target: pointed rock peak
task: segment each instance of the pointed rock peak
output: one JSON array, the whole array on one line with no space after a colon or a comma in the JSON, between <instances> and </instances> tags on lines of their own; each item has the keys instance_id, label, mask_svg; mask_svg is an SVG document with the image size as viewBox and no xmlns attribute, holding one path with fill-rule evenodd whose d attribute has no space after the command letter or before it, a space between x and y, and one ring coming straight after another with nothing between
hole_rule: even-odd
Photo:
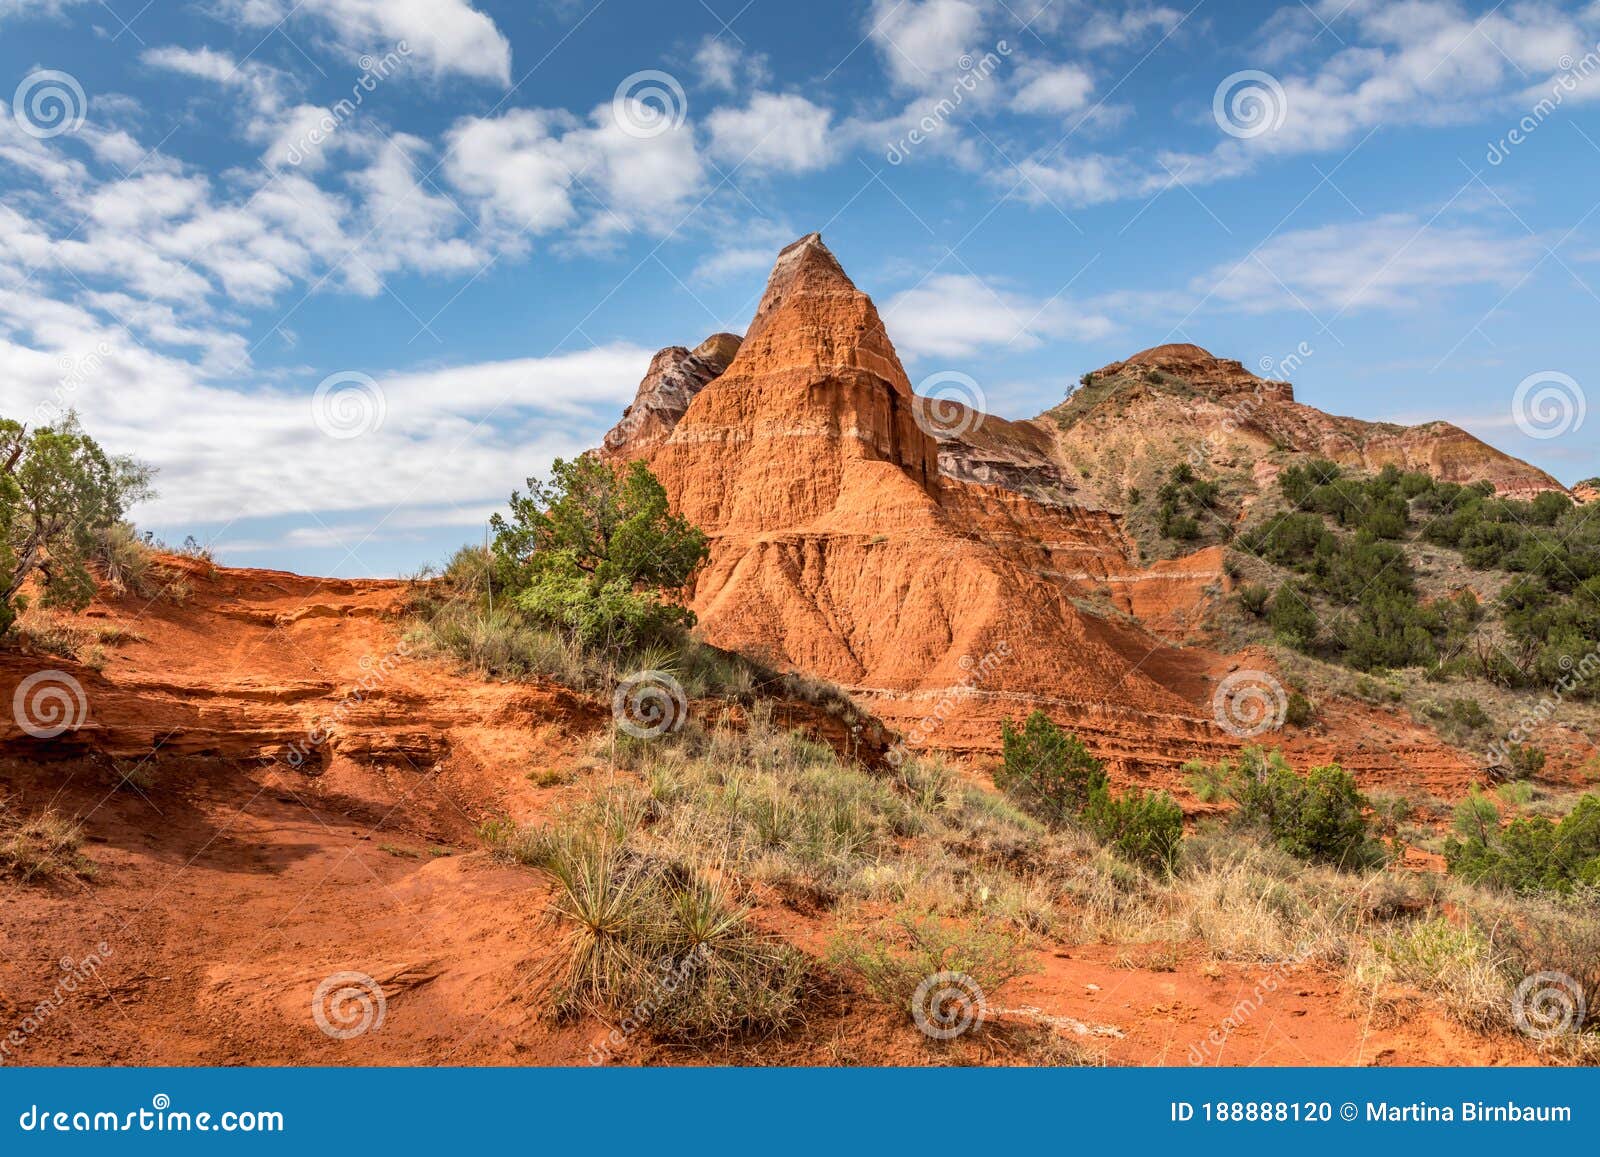
<instances>
[{"instance_id":1,"label":"pointed rock peak","mask_svg":"<svg viewBox=\"0 0 1600 1157\"><path fill-rule=\"evenodd\" d=\"M823 242L820 233L813 232L802 237L780 251L746 337L747 342L763 328L767 320L786 302L797 297L823 297L833 295L855 295L859 292L836 258Z\"/></svg>"},{"instance_id":2,"label":"pointed rock peak","mask_svg":"<svg viewBox=\"0 0 1600 1157\"><path fill-rule=\"evenodd\" d=\"M912 389L871 299L855 285L817 233L809 233L781 250L762 298L746 334L736 364L747 368L807 364L817 368L847 366L869 371L889 383L894 392L910 395Z\"/></svg>"}]
</instances>

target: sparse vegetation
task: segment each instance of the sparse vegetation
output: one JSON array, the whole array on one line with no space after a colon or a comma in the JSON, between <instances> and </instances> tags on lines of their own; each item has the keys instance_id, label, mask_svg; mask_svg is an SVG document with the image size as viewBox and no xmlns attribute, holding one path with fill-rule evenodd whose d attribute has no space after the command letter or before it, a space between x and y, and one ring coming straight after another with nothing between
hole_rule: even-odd
<instances>
[{"instance_id":1,"label":"sparse vegetation","mask_svg":"<svg viewBox=\"0 0 1600 1157\"><path fill-rule=\"evenodd\" d=\"M74 413L58 423L29 430L16 420L0 419L0 635L7 631L26 604L25 588L36 583L41 607L79 609L93 597L95 585L90 566L101 553L102 536L120 524L129 506L148 494L152 470L130 458L107 455L81 428Z\"/></svg>"},{"instance_id":2,"label":"sparse vegetation","mask_svg":"<svg viewBox=\"0 0 1600 1157\"><path fill-rule=\"evenodd\" d=\"M1201 797L1213 801L1227 799L1235 805L1230 817L1234 827L1253 832L1296 858L1347 868L1365 867L1383 863L1386 856L1381 844L1372 836L1368 816L1370 802L1359 792L1350 774L1336 764L1318 767L1298 776L1279 752L1248 746L1237 762L1224 760L1211 767L1199 762L1188 765L1191 784Z\"/></svg>"},{"instance_id":3,"label":"sparse vegetation","mask_svg":"<svg viewBox=\"0 0 1600 1157\"><path fill-rule=\"evenodd\" d=\"M93 876L94 864L79 853L84 839L81 825L51 810L27 817L14 816L4 804L0 804L0 869L24 883Z\"/></svg>"},{"instance_id":4,"label":"sparse vegetation","mask_svg":"<svg viewBox=\"0 0 1600 1157\"><path fill-rule=\"evenodd\" d=\"M420 652L447 655L489 677L512 679L543 677L577 689L609 690L621 675L643 670L663 671L677 680L690 698L717 696L749 706L761 695L789 697L813 704L855 726L863 717L847 694L834 684L796 672L780 672L756 659L707 645L688 632L694 615L676 601L678 589L705 556L705 536L666 508L664 492L641 462L621 471L586 457L571 463L558 461L548 486L531 479L529 496L513 495L511 517L497 516L495 550L463 545L439 570L428 569L414 577L408 605L413 623L408 640Z\"/></svg>"},{"instance_id":5,"label":"sparse vegetation","mask_svg":"<svg viewBox=\"0 0 1600 1157\"><path fill-rule=\"evenodd\" d=\"M1166 538L1189 542L1201 537L1202 527L1196 516L1207 514L1215 509L1220 499L1220 489L1216 483L1198 477L1187 463L1180 463L1171 469L1166 480L1157 492L1158 507L1157 516L1160 533Z\"/></svg>"},{"instance_id":6,"label":"sparse vegetation","mask_svg":"<svg viewBox=\"0 0 1600 1157\"><path fill-rule=\"evenodd\" d=\"M1591 675L1600 670L1600 522L1593 507L1578 507L1560 493L1546 492L1527 502L1496 498L1487 482L1464 486L1389 467L1373 475L1354 476L1329 461L1315 460L1289 467L1280 474L1280 491L1292 509L1271 515L1236 538L1236 549L1296 578L1278 585L1267 615L1273 634L1286 645L1363 670L1422 666L1438 677L1472 674L1507 687L1559 686L1567 698L1592 698L1599 692ZM1487 608L1469 586L1429 599L1420 592L1415 556L1421 546L1447 549L1469 570L1510 575ZM1239 603L1251 614L1260 614L1258 590ZM1491 611L1499 618L1494 634L1483 629Z\"/></svg>"},{"instance_id":7,"label":"sparse vegetation","mask_svg":"<svg viewBox=\"0 0 1600 1157\"><path fill-rule=\"evenodd\" d=\"M1103 765L1076 736L1062 731L1041 711L1033 711L1019 728L1009 721L1002 724L1003 761L995 776L996 785L1029 812L1052 825L1079 824L1126 859L1152 869L1169 872L1174 866L1182 836L1182 810L1164 793L1145 793L1134 788L1120 795L1109 788Z\"/></svg>"},{"instance_id":8,"label":"sparse vegetation","mask_svg":"<svg viewBox=\"0 0 1600 1157\"><path fill-rule=\"evenodd\" d=\"M918 1012L918 988L941 974L965 978L950 985L951 1016L966 1015L980 998L987 1001L1010 980L1031 971L1023 939L1015 932L981 919L964 923L904 912L870 929L839 934L830 945L828 959L836 967L859 976L873 995L911 1018ZM933 1009L925 991L920 1011L925 1019Z\"/></svg>"}]
</instances>

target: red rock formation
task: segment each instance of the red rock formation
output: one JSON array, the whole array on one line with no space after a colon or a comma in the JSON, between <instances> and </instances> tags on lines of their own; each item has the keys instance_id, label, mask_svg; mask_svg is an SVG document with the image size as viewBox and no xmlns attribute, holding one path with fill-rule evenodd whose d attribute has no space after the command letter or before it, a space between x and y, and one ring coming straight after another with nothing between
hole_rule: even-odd
<instances>
[{"instance_id":1,"label":"red rock formation","mask_svg":"<svg viewBox=\"0 0 1600 1157\"><path fill-rule=\"evenodd\" d=\"M1137 562L1119 516L1120 502L1086 466L1114 465L1125 449L1164 470L1185 456L1198 424L1225 423L1248 485L1265 486L1278 466L1265 452L1288 444L1334 455L1359 434L1364 465L1391 455L1447 473L1491 462L1545 477L1486 448L1475 459L1464 442L1431 426L1408 430L1330 417L1295 402L1288 382L1268 382L1193 345L1156 347L1090 377L1099 387L1039 420L1011 422L970 411L933 416L914 394L876 310L814 233L783 250L743 343L724 371L674 393L688 404L656 408L661 420L620 427L607 452L618 458L646 458L680 510L710 534L712 551L691 598L709 639L844 684L915 746L984 753L997 748L1000 722L1040 707L1082 735L1120 773L1172 785L1184 759L1221 756L1242 742L1217 725L1211 697L1219 679L1239 663L1183 645L1228 585L1216 547L1146 567ZM1344 759L1363 776L1465 781L1470 765L1428 735L1400 722L1369 733L1377 755L1329 735L1273 735L1295 758ZM641 405L658 392L659 366L641 388ZM663 352L666 366L681 364L682 350Z\"/></svg>"},{"instance_id":2,"label":"red rock formation","mask_svg":"<svg viewBox=\"0 0 1600 1157\"><path fill-rule=\"evenodd\" d=\"M708 638L850 685L886 721L941 748L991 748L1001 719L1044 705L1129 766L1173 765L1194 754L1230 746L1203 711L1172 686L1201 689L1200 662L1132 625L1083 611L1072 601L1131 569L1115 519L1102 512L1041 504L1014 492L942 476L937 441L918 426L912 390L872 301L855 287L817 235L811 235L783 250L742 347L728 369L698 392L665 443L641 450L680 510L712 537L712 557L696 583L693 603Z\"/></svg>"},{"instance_id":3,"label":"red rock formation","mask_svg":"<svg viewBox=\"0 0 1600 1157\"><path fill-rule=\"evenodd\" d=\"M733 334L717 333L708 338L692 351L680 346L668 347L654 355L633 402L624 411L622 419L604 436L601 452L604 456L636 456L660 444L671 432L698 391L725 370L739 350L741 339Z\"/></svg>"}]
</instances>

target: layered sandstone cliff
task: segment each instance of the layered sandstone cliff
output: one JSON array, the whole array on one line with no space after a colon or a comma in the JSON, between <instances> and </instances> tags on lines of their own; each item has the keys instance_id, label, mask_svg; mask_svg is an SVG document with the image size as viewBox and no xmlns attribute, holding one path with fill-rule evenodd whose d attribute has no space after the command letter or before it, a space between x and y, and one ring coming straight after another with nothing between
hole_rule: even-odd
<instances>
[{"instance_id":1,"label":"layered sandstone cliff","mask_svg":"<svg viewBox=\"0 0 1600 1157\"><path fill-rule=\"evenodd\" d=\"M665 441L624 448L628 456L646 457L680 511L711 535L712 554L694 588L693 606L708 638L845 684L891 725L932 747L993 748L1001 720L1043 705L1132 770L1230 747L1196 699L1204 696L1203 662L1113 613L1091 613L1077 602L1109 591L1132 569L1114 516L942 472L941 442L918 425L918 402L871 299L857 289L819 237L811 234L782 251L739 353L725 371L699 390ZM1031 431L1032 467L1050 467L1047 442ZM973 455L963 472L981 476L980 455ZM983 444L993 460L1004 446Z\"/></svg>"},{"instance_id":2,"label":"layered sandstone cliff","mask_svg":"<svg viewBox=\"0 0 1600 1157\"><path fill-rule=\"evenodd\" d=\"M603 452L617 459L646 459L681 513L708 532L712 552L691 593L701 628L711 641L844 684L914 747L987 753L997 748L1001 723L1039 707L1084 737L1120 776L1175 786L1184 760L1225 755L1247 739L1222 727L1215 693L1232 670L1272 666L1265 655L1229 658L1188 644L1229 587L1220 546L1144 564L1123 515L1180 460L1227 481L1246 506L1288 462L1313 453L1367 469L1393 462L1457 480L1488 478L1506 494L1560 488L1554 480L1443 423L1409 428L1331 416L1296 402L1289 382L1267 381L1194 345L1159 346L1095 372L1065 404L1034 420L1012 421L916 397L873 302L856 287L817 234L783 249L743 342L722 335L696 350L663 350ZM1400 718L1362 721L1360 738L1313 729L1270 736L1300 762L1341 760L1361 776L1458 783L1473 773L1469 761Z\"/></svg>"}]
</instances>

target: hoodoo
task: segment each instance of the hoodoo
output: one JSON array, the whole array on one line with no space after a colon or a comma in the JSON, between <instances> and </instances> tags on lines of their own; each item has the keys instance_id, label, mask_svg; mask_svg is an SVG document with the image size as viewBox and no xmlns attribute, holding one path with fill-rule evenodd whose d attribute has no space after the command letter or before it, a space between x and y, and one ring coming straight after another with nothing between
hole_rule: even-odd
<instances>
[{"instance_id":1,"label":"hoodoo","mask_svg":"<svg viewBox=\"0 0 1600 1157\"><path fill-rule=\"evenodd\" d=\"M1200 663L1137 627L1079 610L1072 600L1132 570L1116 520L1106 513L1033 500L1006 488L942 475L939 441L917 423L917 399L876 309L815 233L783 249L738 354L723 373L700 388L664 441L617 439L612 454L646 458L679 510L712 536L712 554L695 587L693 604L707 638L845 684L890 724L941 749L989 748L1002 720L1042 705L1128 768L1164 765L1231 746L1203 710L1173 687L1204 692Z\"/></svg>"}]
</instances>

